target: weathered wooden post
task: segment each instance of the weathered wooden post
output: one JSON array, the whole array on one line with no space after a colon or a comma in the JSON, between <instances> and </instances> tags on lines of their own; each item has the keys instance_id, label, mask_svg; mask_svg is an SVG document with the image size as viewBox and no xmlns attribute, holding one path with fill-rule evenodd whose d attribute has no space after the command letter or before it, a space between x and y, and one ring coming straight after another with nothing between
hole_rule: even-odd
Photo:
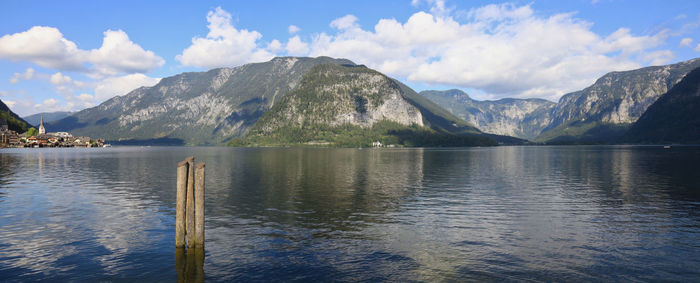
<instances>
[{"instance_id":1,"label":"weathered wooden post","mask_svg":"<svg viewBox=\"0 0 700 283\"><path fill-rule=\"evenodd\" d=\"M196 172L195 195L195 246L198 248L204 248L204 212L205 203L204 199L205 185L205 163L201 162L196 164Z\"/></svg>"},{"instance_id":2,"label":"weathered wooden post","mask_svg":"<svg viewBox=\"0 0 700 283\"><path fill-rule=\"evenodd\" d=\"M184 248L186 243L185 244L185 240L186 230L185 225L186 209L185 211L186 203L186 190L188 169L188 165L187 161L183 161L177 164L176 196L176 237L175 242L176 248Z\"/></svg>"},{"instance_id":3,"label":"weathered wooden post","mask_svg":"<svg viewBox=\"0 0 700 283\"><path fill-rule=\"evenodd\" d=\"M188 157L177 165L176 197L176 262L177 282L204 282L204 272L203 268L204 258L204 214L205 208L204 204L205 180L205 163L201 162L194 165L194 157Z\"/></svg>"},{"instance_id":4,"label":"weathered wooden post","mask_svg":"<svg viewBox=\"0 0 700 283\"><path fill-rule=\"evenodd\" d=\"M188 164L187 190L186 203L186 243L188 248L194 247L195 243L195 216L194 181L194 157L188 157L186 160Z\"/></svg>"}]
</instances>

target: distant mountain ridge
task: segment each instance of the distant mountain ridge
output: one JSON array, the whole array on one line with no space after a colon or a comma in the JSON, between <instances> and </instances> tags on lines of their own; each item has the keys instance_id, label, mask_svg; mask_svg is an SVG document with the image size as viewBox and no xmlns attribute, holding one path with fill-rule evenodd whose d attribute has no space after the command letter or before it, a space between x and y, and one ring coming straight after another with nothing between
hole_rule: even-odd
<instances>
[{"instance_id":1,"label":"distant mountain ridge","mask_svg":"<svg viewBox=\"0 0 700 283\"><path fill-rule=\"evenodd\" d=\"M67 131L77 135L95 136L126 144L156 144L160 143L190 145L222 144L231 139L244 137L258 120L292 91L297 89L303 77L316 66L323 65L329 70L336 70L333 66L346 70L358 70L360 76L373 72L373 78L392 86L385 89L399 93L404 104L391 104L388 108L410 105L405 110L420 116L405 115L391 121L405 126L411 124L442 133L462 135L481 134L478 129L416 93L404 84L345 59L296 57L279 57L263 63L253 63L234 68L221 68L203 72L184 73L163 79L153 87L142 87L134 90L125 95L115 97L95 107L80 111L60 120L48 123L47 131ZM481 136L491 144L494 138L506 142L518 142L520 140L497 136ZM362 89L367 85L376 85L377 81L362 81L360 85L353 86L354 90L371 91ZM364 115L362 119L373 122L386 119ZM331 103L346 103L342 99ZM323 111L329 111L336 108L328 108ZM356 121L351 119L346 122Z\"/></svg>"},{"instance_id":2,"label":"distant mountain ridge","mask_svg":"<svg viewBox=\"0 0 700 283\"><path fill-rule=\"evenodd\" d=\"M549 123L549 113L557 103L542 99L519 99L507 98L493 101L487 100L481 101L471 99L468 94L460 90L453 89L444 91L429 90L419 92L422 96L426 97L457 116L471 123L484 132L517 137L531 140L537 137Z\"/></svg>"},{"instance_id":3,"label":"distant mountain ridge","mask_svg":"<svg viewBox=\"0 0 700 283\"><path fill-rule=\"evenodd\" d=\"M471 125L446 112L430 111L439 107L420 97L405 86L378 72L362 66L324 64L313 67L304 77L299 86L282 99L259 119L245 139L235 141L233 145L251 145L256 146L308 144L306 143L361 147L371 146L375 142L405 146L435 146L496 145L495 141Z\"/></svg>"},{"instance_id":4,"label":"distant mountain ridge","mask_svg":"<svg viewBox=\"0 0 700 283\"><path fill-rule=\"evenodd\" d=\"M688 73L692 70L700 67L700 58L663 66L654 66L628 71L608 73L599 79L592 85L583 90L564 95L552 112L550 124L536 140L541 141L569 143L567 142L614 142L624 134L631 124L638 120L649 106L681 80Z\"/></svg>"},{"instance_id":5,"label":"distant mountain ridge","mask_svg":"<svg viewBox=\"0 0 700 283\"><path fill-rule=\"evenodd\" d=\"M59 120L69 116L75 112L63 111L57 111L55 112L47 112L39 113L23 117L24 120L33 125L39 125L42 115L43 115L44 122L47 123Z\"/></svg>"},{"instance_id":6,"label":"distant mountain ridge","mask_svg":"<svg viewBox=\"0 0 700 283\"><path fill-rule=\"evenodd\" d=\"M362 70L359 75L363 76L374 71L345 59L294 57L278 57L267 62L247 64L236 68L219 68L204 72L184 73L162 79L156 86L138 88L125 95L115 97L99 105L47 124L47 131L68 131L74 134L93 136L130 143L152 143L165 142L172 144L205 145L222 144L232 139L245 137L263 115L296 89L307 74L318 65L331 65L339 68L326 67L328 72L344 73L348 70ZM400 93L401 99L415 108L412 113L420 113L422 123L405 123L398 119L387 119L402 126L413 125L442 133L462 135L489 133L491 138L507 142L519 142L503 135L513 136L546 143L583 143L616 142L649 106L693 69L700 66L700 58L670 65L649 67L636 70L606 74L586 89L565 95L556 103L540 99L503 99L495 101L476 101L460 90L438 91L424 91L419 94L398 81L379 74L373 81L355 81L354 88L379 87L377 80L386 81L385 91ZM333 97L339 99L336 106L347 102L341 92L335 92ZM416 117L409 115L401 118L416 122ZM348 118L349 125L360 126L349 122L356 121ZM332 107L322 111L339 110ZM350 117L358 114L346 112Z\"/></svg>"},{"instance_id":7,"label":"distant mountain ridge","mask_svg":"<svg viewBox=\"0 0 700 283\"><path fill-rule=\"evenodd\" d=\"M458 90L440 91L424 91L420 93L454 114L472 123L485 132L510 135L539 142L552 143L614 143L620 140L632 124L640 118L647 109L651 105L692 70L700 67L700 58L669 65L647 67L635 70L608 73L600 78L592 85L582 90L566 94L556 103L541 100L517 99L503 99L495 101L474 101L465 93Z\"/></svg>"},{"instance_id":8,"label":"distant mountain ridge","mask_svg":"<svg viewBox=\"0 0 700 283\"><path fill-rule=\"evenodd\" d=\"M302 77L309 69L318 64L340 64L355 65L347 59L335 59L327 57L308 58L286 57L279 57L267 62L248 64L234 68L219 68L204 72L184 73L162 79L156 86L138 88L125 95L115 97L95 107L86 109L46 126L49 131L69 131L75 134L104 137L109 140L116 140L124 138L147 142L151 141L166 140L170 143L196 145L219 144L231 138L244 135L257 120L264 113L299 83Z\"/></svg>"}]
</instances>

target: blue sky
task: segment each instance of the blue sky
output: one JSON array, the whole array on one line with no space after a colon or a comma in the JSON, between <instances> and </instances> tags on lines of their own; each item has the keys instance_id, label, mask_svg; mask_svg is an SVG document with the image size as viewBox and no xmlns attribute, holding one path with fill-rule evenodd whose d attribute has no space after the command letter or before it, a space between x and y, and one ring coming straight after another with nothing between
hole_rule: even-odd
<instances>
[{"instance_id":1,"label":"blue sky","mask_svg":"<svg viewBox=\"0 0 700 283\"><path fill-rule=\"evenodd\" d=\"M201 71L216 67L235 67L246 63L266 61L275 56L327 56L348 58L402 80L417 90L460 88L478 99L496 99L506 97L539 97L555 101L563 94L586 87L607 72L676 62L700 57L700 1L626 1L620 0L576 1L515 1L505 2L475 1L405 0L401 1L77 1L5 1L0 13L0 99L21 115L60 110L78 110L96 105L116 95L122 95L139 86L155 84L161 78L188 71Z\"/></svg>"}]
</instances>

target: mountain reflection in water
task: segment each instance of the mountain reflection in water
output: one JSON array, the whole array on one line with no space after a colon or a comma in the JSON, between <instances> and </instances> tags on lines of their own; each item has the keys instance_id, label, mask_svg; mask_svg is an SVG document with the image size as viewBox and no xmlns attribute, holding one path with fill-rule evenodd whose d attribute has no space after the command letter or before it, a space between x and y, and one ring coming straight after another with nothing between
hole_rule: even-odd
<instances>
[{"instance_id":1,"label":"mountain reflection in water","mask_svg":"<svg viewBox=\"0 0 700 283\"><path fill-rule=\"evenodd\" d=\"M696 267L700 265L700 181L694 164L700 164L700 149L691 147L584 146L510 147L451 149L331 149L291 148L245 149L210 147L118 147L103 149L0 149L0 280L125 280L169 281L177 280L248 281L390 280L397 281L494 280L668 280L693 281L700 277ZM206 249L204 258L174 251L175 164L190 154L207 163Z\"/></svg>"}]
</instances>

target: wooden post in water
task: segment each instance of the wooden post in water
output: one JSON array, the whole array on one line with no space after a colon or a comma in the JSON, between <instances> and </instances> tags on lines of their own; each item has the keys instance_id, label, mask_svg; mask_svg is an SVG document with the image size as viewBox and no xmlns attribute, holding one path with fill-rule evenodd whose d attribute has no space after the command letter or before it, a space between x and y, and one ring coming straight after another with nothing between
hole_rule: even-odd
<instances>
[{"instance_id":1,"label":"wooden post in water","mask_svg":"<svg viewBox=\"0 0 700 283\"><path fill-rule=\"evenodd\" d=\"M186 243L185 244L185 240L186 230L185 225L186 209L185 211L186 203L186 191L188 168L188 164L185 160L177 164L176 196L176 237L175 242L176 248L184 248Z\"/></svg>"},{"instance_id":2,"label":"wooden post in water","mask_svg":"<svg viewBox=\"0 0 700 283\"><path fill-rule=\"evenodd\" d=\"M188 164L187 192L186 201L186 243L188 248L194 247L195 243L195 216L194 181L194 157L188 157L186 160Z\"/></svg>"},{"instance_id":3,"label":"wooden post in water","mask_svg":"<svg viewBox=\"0 0 700 283\"><path fill-rule=\"evenodd\" d=\"M176 197L176 250L175 248L176 262L177 282L204 282L204 271L203 267L204 259L204 221L205 163L201 162L196 165L196 180L195 177L195 170L194 157L188 157L177 165Z\"/></svg>"},{"instance_id":4,"label":"wooden post in water","mask_svg":"<svg viewBox=\"0 0 700 283\"><path fill-rule=\"evenodd\" d=\"M205 163L201 162L196 164L196 172L195 195L195 246L198 248L204 248L204 209L205 203L204 199L205 185Z\"/></svg>"}]
</instances>

